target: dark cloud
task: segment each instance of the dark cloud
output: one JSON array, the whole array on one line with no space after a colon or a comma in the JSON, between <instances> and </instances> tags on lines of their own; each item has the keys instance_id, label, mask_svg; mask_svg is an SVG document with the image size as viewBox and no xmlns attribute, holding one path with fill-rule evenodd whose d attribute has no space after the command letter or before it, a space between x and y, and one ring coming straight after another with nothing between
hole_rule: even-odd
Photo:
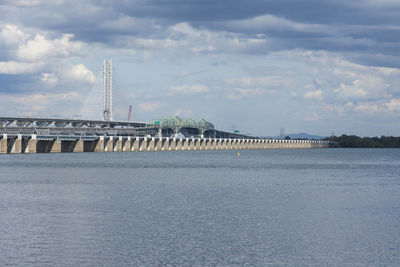
<instances>
[{"instance_id":1,"label":"dark cloud","mask_svg":"<svg viewBox=\"0 0 400 267\"><path fill-rule=\"evenodd\" d=\"M114 4L106 6L124 14L137 17L143 17L162 18L177 22L177 21L200 22L235 20L250 18L266 14L271 14L299 22L308 23L331 24L341 23L342 24L365 24L369 25L380 24L391 24L395 20L399 21L398 14L389 6L371 5L370 2L362 1L355 3L345 0L328 1L326 0L283 0L279 1L271 0L207 0L200 1L194 0L184 0L146 1L136 1L118 0L111 2Z\"/></svg>"},{"instance_id":2,"label":"dark cloud","mask_svg":"<svg viewBox=\"0 0 400 267\"><path fill-rule=\"evenodd\" d=\"M26 27L34 27L54 33L73 33L77 39L87 42L97 42L112 46L127 46L131 44L123 39L127 37L156 39L161 40L168 37L167 28L185 21L197 29L206 29L210 31L226 31L239 34L244 37L252 38L256 35L262 34L276 45L274 49L286 49L297 48L347 52L352 51L393 55L399 55L400 29L399 5L388 2L377 3L367 0L354 3L343 0L330 1L326 0L284 0L278 1L266 0L167 0L161 1L149 0L77 1L43 1L36 5L27 5L25 1L7 1L0 7L3 22L12 23ZM272 48L252 47L255 51L241 50L251 54L262 53ZM264 16L269 16L276 21L264 21L252 20Z\"/></svg>"}]
</instances>

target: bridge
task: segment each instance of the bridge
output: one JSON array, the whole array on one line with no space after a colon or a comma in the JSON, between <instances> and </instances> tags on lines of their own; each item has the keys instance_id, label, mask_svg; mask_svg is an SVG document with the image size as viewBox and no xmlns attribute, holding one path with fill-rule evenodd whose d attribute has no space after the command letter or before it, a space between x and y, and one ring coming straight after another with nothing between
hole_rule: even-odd
<instances>
[{"instance_id":1,"label":"bridge","mask_svg":"<svg viewBox=\"0 0 400 267\"><path fill-rule=\"evenodd\" d=\"M217 130L212 123L200 118L182 118L175 116L162 117L148 122L137 122L118 120L114 120L113 107L113 95L112 66L111 61L105 61L103 65L103 103L102 120L63 119L55 118L25 117L0 117L0 153L30 153L63 152L111 152L134 151L169 151L202 150L254 149L285 148L312 148L329 147L329 141L311 140L279 140L263 139L241 134Z\"/></svg>"},{"instance_id":2,"label":"bridge","mask_svg":"<svg viewBox=\"0 0 400 267\"><path fill-rule=\"evenodd\" d=\"M213 124L199 120L190 121L177 118L154 121L148 123L138 122L116 121L37 118L9 117L0 117L0 153L38 153L61 152L88 152L169 151L210 150L270 149L285 148L320 148L329 147L330 141L312 140L280 140L264 139L222 131L215 130ZM185 137L179 138L176 133L183 133Z\"/></svg>"}]
</instances>

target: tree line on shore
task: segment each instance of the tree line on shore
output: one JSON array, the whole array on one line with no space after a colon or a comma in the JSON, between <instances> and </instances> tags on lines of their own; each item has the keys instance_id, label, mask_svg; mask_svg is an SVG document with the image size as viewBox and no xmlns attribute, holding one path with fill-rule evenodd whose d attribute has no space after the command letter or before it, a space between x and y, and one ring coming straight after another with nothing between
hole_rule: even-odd
<instances>
[{"instance_id":1,"label":"tree line on shore","mask_svg":"<svg viewBox=\"0 0 400 267\"><path fill-rule=\"evenodd\" d=\"M331 136L324 139L325 140L336 142L335 147L354 148L400 148L400 137L387 136L375 137L361 137L354 135L343 135L341 136Z\"/></svg>"}]
</instances>

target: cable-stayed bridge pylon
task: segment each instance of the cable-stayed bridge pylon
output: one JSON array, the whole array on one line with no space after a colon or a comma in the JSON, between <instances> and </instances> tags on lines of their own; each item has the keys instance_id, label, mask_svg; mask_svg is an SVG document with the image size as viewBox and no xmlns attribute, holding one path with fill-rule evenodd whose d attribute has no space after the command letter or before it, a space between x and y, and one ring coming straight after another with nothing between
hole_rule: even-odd
<instances>
[{"instance_id":1,"label":"cable-stayed bridge pylon","mask_svg":"<svg viewBox=\"0 0 400 267\"><path fill-rule=\"evenodd\" d=\"M130 102L133 96L133 92L131 92L124 87L121 83L118 78L118 74L115 70L115 66L113 66L111 60L104 60L103 65L103 77L102 81L103 101L102 116L102 120L111 121L115 120L120 121L127 121L132 120L132 103Z\"/></svg>"}]
</instances>

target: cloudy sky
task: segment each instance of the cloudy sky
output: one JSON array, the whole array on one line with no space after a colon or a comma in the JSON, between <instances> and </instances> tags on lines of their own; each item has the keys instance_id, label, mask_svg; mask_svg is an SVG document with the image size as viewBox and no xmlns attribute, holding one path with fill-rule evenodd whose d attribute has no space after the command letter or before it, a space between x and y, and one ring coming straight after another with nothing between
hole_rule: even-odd
<instances>
[{"instance_id":1,"label":"cloudy sky","mask_svg":"<svg viewBox=\"0 0 400 267\"><path fill-rule=\"evenodd\" d=\"M165 115L176 115L184 117L202 117L214 123L217 128L231 131L234 127L242 132L257 135L278 135L281 127L288 133L305 132L322 135L355 134L365 136L400 135L400 1L396 0L278 0L112 0L0 0L0 116L80 117L98 120L101 116L102 87L100 83L103 59L113 60L116 115L126 120L129 104L133 105L135 121L147 121Z\"/></svg>"}]
</instances>

